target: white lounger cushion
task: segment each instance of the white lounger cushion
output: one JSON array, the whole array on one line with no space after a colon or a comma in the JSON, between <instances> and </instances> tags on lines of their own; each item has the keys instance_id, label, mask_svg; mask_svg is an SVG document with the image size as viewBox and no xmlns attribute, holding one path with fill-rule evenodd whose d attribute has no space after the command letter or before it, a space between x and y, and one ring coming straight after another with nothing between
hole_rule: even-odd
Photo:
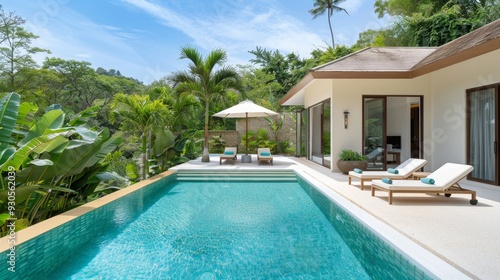
<instances>
[{"instance_id":1,"label":"white lounger cushion","mask_svg":"<svg viewBox=\"0 0 500 280\"><path fill-rule=\"evenodd\" d=\"M363 173L357 173L353 171L350 171L349 174L351 176L362 179L368 179L385 178L383 177L394 179L399 179L399 178L403 179L408 177L414 172L418 170L424 166L428 161L424 159L420 159L410 158L395 168L398 172L398 174L390 173L386 171L363 171Z\"/></svg>"},{"instance_id":2,"label":"white lounger cushion","mask_svg":"<svg viewBox=\"0 0 500 280\"><path fill-rule=\"evenodd\" d=\"M258 148L257 154L258 158L264 160L270 159L274 156L271 155L270 148ZM266 153L270 155L262 155L262 153Z\"/></svg>"},{"instance_id":3,"label":"white lounger cushion","mask_svg":"<svg viewBox=\"0 0 500 280\"><path fill-rule=\"evenodd\" d=\"M426 190L432 191L445 190L463 178L473 170L473 167L469 165L458 164L452 163L447 163L429 175L427 178L432 178L436 182L433 184L429 184L423 183L419 180L396 180L392 181L392 184L387 184L379 180L373 180L371 184L381 188L391 190L405 190L412 191L410 190L428 191Z\"/></svg>"}]
</instances>

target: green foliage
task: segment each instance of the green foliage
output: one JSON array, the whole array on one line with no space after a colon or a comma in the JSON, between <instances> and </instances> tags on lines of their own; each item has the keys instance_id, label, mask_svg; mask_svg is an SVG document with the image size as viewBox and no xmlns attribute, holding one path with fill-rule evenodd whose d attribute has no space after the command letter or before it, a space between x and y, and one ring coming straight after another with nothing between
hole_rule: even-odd
<instances>
[{"instance_id":1,"label":"green foliage","mask_svg":"<svg viewBox=\"0 0 500 280\"><path fill-rule=\"evenodd\" d=\"M459 6L454 6L449 9L443 10L429 17L419 16L416 15L408 18L404 21L404 27L406 30L407 37L401 37L403 40L403 44L411 46L440 46L470 32L477 27L475 25L473 19L462 17Z\"/></svg>"},{"instance_id":2,"label":"green foliage","mask_svg":"<svg viewBox=\"0 0 500 280\"><path fill-rule=\"evenodd\" d=\"M167 170L171 167L188 161L190 159L183 156L185 145L188 139L183 132L177 136L169 130L161 130L156 132L155 139L153 147L153 160L155 164L151 166L152 172L155 174L157 174Z\"/></svg>"},{"instance_id":3,"label":"green foliage","mask_svg":"<svg viewBox=\"0 0 500 280\"><path fill-rule=\"evenodd\" d=\"M16 123L20 101L20 96L15 93L8 93L0 102L0 124L1 122L0 131L0 150L5 150L9 145L12 132Z\"/></svg>"},{"instance_id":4,"label":"green foliage","mask_svg":"<svg viewBox=\"0 0 500 280\"><path fill-rule=\"evenodd\" d=\"M261 70L266 74L273 75L266 77L264 83L268 84L273 81L282 87L273 89L274 85L268 89L277 100L283 97L299 80L303 78L310 68L317 65L315 60L302 59L297 55L293 53L286 55L281 54L278 50L272 51L259 47L255 47L257 49L249 52L255 56L255 58L250 60L250 62L261 66ZM269 79L274 76L273 80Z\"/></svg>"},{"instance_id":5,"label":"green foliage","mask_svg":"<svg viewBox=\"0 0 500 280\"><path fill-rule=\"evenodd\" d=\"M29 113L35 107L18 103L19 97L15 92L4 97L0 103L2 112L6 112L1 117L1 122L10 124L3 132L3 136L8 136L10 131L10 141L4 137L2 145L7 145L0 155L0 170L2 174L0 181L0 212L3 216L7 213L22 221L19 225L27 226L48 218L86 202L95 197L97 192L104 192L96 189L104 180L119 179L117 175L106 171L109 164L106 158L120 143L122 139L110 136L109 130L93 131L86 127L83 118L94 115L87 112L79 114L77 119L70 121L74 126L66 122L65 115L61 110L52 110L45 113L38 119L34 119L30 122ZM15 176L16 202L15 213L8 212L7 197L11 187L9 178ZM23 132L21 126L28 127L27 131ZM11 141L21 138L20 142ZM16 121L12 128L12 119ZM114 191L108 188L106 192Z\"/></svg>"},{"instance_id":6,"label":"green foliage","mask_svg":"<svg viewBox=\"0 0 500 280\"><path fill-rule=\"evenodd\" d=\"M241 99L247 99L252 100L258 104L260 104L259 100L268 100L275 97L278 93L282 91L282 87L280 83L277 82L274 75L262 69L257 68L250 66L241 66L240 64L239 69L240 74L242 77L242 84L243 90L242 94Z\"/></svg>"},{"instance_id":7,"label":"green foliage","mask_svg":"<svg viewBox=\"0 0 500 280\"><path fill-rule=\"evenodd\" d=\"M220 100L231 90L239 90L241 87L240 78L236 70L231 66L224 65L227 59L226 52L221 49L212 50L204 59L197 49L189 47L182 47L180 59L188 59L190 62L188 67L190 71L180 71L172 74L168 79L173 83L176 90L181 94L194 95L202 104L204 108L204 146L205 152L202 161L209 161L208 152L208 136L210 107L213 106L213 102ZM215 68L219 65L219 69Z\"/></svg>"},{"instance_id":8,"label":"green foliage","mask_svg":"<svg viewBox=\"0 0 500 280\"><path fill-rule=\"evenodd\" d=\"M111 79L119 79L111 77L97 75L89 62L70 60L64 60L60 58L46 58L43 65L43 69L54 71L60 81L66 85L63 89L62 87L60 94L64 96L71 95L70 102L62 105L68 106L75 112L83 110L93 106L93 103L97 100L105 100L105 104L109 103L118 87L112 83Z\"/></svg>"},{"instance_id":9,"label":"green foliage","mask_svg":"<svg viewBox=\"0 0 500 280\"><path fill-rule=\"evenodd\" d=\"M295 146L291 145L291 143L288 140L284 141L279 141L275 147L275 151L272 153L278 154L295 155Z\"/></svg>"},{"instance_id":10,"label":"green foliage","mask_svg":"<svg viewBox=\"0 0 500 280\"><path fill-rule=\"evenodd\" d=\"M190 132L190 136L187 140L183 151L184 158L185 157L189 159L194 159L201 155L202 151L203 138L202 135L203 131L197 130L199 131Z\"/></svg>"},{"instance_id":11,"label":"green foliage","mask_svg":"<svg viewBox=\"0 0 500 280\"><path fill-rule=\"evenodd\" d=\"M338 45L334 48L333 48L329 46L324 50L317 48L314 52L315 57L318 62L318 64L324 64L340 58L350 54L360 49L362 49L356 45L352 46L353 47L348 47L344 45Z\"/></svg>"},{"instance_id":12,"label":"green foliage","mask_svg":"<svg viewBox=\"0 0 500 280\"><path fill-rule=\"evenodd\" d=\"M126 165L126 174L129 179L133 181L138 181L140 177L137 167L137 165L133 163L130 163Z\"/></svg>"},{"instance_id":13,"label":"green foliage","mask_svg":"<svg viewBox=\"0 0 500 280\"><path fill-rule=\"evenodd\" d=\"M488 23L500 18L500 1L495 0L491 1L484 0L480 1L468 0L435 1L425 0L412 1L408 0L377 0L375 4L376 11L380 17L386 14L397 17L395 23L387 29L376 31L371 34L373 45L384 46L439 46L451 41L472 31ZM365 38L358 40L359 45L366 43Z\"/></svg>"},{"instance_id":14,"label":"green foliage","mask_svg":"<svg viewBox=\"0 0 500 280\"><path fill-rule=\"evenodd\" d=\"M222 138L222 136L212 136L212 137L209 141L210 152L213 153L220 154L224 152L224 148L226 147L226 143Z\"/></svg>"},{"instance_id":15,"label":"green foliage","mask_svg":"<svg viewBox=\"0 0 500 280\"><path fill-rule=\"evenodd\" d=\"M267 147L271 149L271 151L275 151L275 148L276 144L274 141L270 141L269 138L268 133L265 129L261 128L256 132L252 131L248 131L248 153L257 153L257 148L262 147ZM243 148L243 153L245 148L246 144L247 135L246 134L242 136L241 148L242 146Z\"/></svg>"},{"instance_id":16,"label":"green foliage","mask_svg":"<svg viewBox=\"0 0 500 280\"><path fill-rule=\"evenodd\" d=\"M362 155L361 154L357 152L352 150L344 149L338 155L339 160L344 161L363 161L367 159L366 156Z\"/></svg>"},{"instance_id":17,"label":"green foliage","mask_svg":"<svg viewBox=\"0 0 500 280\"><path fill-rule=\"evenodd\" d=\"M32 41L38 38L38 36L26 30L23 26L27 21L12 12L5 12L0 5L0 77L6 78L6 80L0 81L0 85L3 91L17 91L21 85L31 77L24 73L31 68L37 67L37 64L31 56L41 52L49 53L51 51L32 46Z\"/></svg>"},{"instance_id":18,"label":"green foliage","mask_svg":"<svg viewBox=\"0 0 500 280\"><path fill-rule=\"evenodd\" d=\"M120 120L122 129L137 134L141 139L140 148L141 146L141 179L146 179L149 173L149 159L150 157L147 153L147 148L151 141L151 136L154 131L162 129L170 114L168 107L160 100L150 101L149 96L117 94L114 98L111 108L110 121L113 123Z\"/></svg>"}]
</instances>

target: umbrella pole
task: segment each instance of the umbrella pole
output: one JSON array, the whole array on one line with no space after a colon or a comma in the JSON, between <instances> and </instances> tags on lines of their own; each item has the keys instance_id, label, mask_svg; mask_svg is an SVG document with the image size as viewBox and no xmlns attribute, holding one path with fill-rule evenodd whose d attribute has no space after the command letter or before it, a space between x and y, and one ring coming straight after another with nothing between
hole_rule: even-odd
<instances>
[{"instance_id":1,"label":"umbrella pole","mask_svg":"<svg viewBox=\"0 0 500 280\"><path fill-rule=\"evenodd\" d=\"M245 155L242 155L242 160L241 158L242 163L251 163L252 161L251 157L252 156L248 155L248 112L246 112L246 119L245 117L246 123L246 142L245 149L246 147Z\"/></svg>"},{"instance_id":2,"label":"umbrella pole","mask_svg":"<svg viewBox=\"0 0 500 280\"><path fill-rule=\"evenodd\" d=\"M246 113L246 155L248 155L248 113Z\"/></svg>"}]
</instances>

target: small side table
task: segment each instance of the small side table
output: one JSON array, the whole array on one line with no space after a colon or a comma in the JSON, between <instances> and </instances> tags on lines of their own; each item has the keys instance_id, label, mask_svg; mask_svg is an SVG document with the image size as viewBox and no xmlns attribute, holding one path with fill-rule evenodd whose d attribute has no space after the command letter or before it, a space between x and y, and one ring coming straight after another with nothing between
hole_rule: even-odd
<instances>
[{"instance_id":1,"label":"small side table","mask_svg":"<svg viewBox=\"0 0 500 280\"><path fill-rule=\"evenodd\" d=\"M418 180L422 178L424 178L431 174L431 172L413 172L412 175L413 179Z\"/></svg>"}]
</instances>

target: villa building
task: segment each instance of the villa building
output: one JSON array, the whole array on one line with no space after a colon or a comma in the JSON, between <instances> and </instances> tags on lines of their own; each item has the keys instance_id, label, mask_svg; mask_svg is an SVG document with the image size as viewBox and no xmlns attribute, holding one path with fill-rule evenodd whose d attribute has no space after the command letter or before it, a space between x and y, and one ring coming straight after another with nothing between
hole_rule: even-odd
<instances>
[{"instance_id":1,"label":"villa building","mask_svg":"<svg viewBox=\"0 0 500 280\"><path fill-rule=\"evenodd\" d=\"M305 109L300 114L298 145L303 147L301 154L309 159L336 171L337 154L344 149L351 149L369 156L369 169L385 169L411 157L426 158L429 163L424 170L431 171L448 162L474 165L474 171L469 175L469 179L500 186L500 158L497 152L500 148L500 95L500 19L439 47L377 47L367 48L314 68L279 101L282 106L300 105Z\"/></svg>"}]
</instances>

